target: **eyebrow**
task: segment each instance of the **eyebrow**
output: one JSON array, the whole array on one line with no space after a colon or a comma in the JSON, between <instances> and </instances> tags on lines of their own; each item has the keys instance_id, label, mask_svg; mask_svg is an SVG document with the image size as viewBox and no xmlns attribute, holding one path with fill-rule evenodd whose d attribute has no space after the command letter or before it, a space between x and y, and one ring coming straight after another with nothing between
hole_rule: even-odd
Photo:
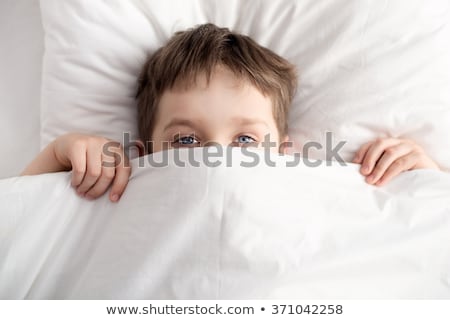
<instances>
[{"instance_id":1,"label":"eyebrow","mask_svg":"<svg viewBox=\"0 0 450 320\"><path fill-rule=\"evenodd\" d=\"M241 125L251 125L260 124L266 126L268 129L269 127L269 126L266 121L256 118L232 118L231 122L237 122Z\"/></svg>"},{"instance_id":2,"label":"eyebrow","mask_svg":"<svg viewBox=\"0 0 450 320\"><path fill-rule=\"evenodd\" d=\"M174 118L164 127L163 131L166 131L168 128L176 126L184 126L195 127L195 123L192 121L186 119Z\"/></svg>"},{"instance_id":3,"label":"eyebrow","mask_svg":"<svg viewBox=\"0 0 450 320\"><path fill-rule=\"evenodd\" d=\"M243 126L248 125L254 125L256 124L263 125L269 129L269 125L264 120L256 118L242 118L236 117L231 119L231 122L235 122L238 123ZM185 119L178 118L174 118L164 127L163 131L165 131L170 128L176 126L186 126L195 128L197 124L193 121Z\"/></svg>"}]
</instances>

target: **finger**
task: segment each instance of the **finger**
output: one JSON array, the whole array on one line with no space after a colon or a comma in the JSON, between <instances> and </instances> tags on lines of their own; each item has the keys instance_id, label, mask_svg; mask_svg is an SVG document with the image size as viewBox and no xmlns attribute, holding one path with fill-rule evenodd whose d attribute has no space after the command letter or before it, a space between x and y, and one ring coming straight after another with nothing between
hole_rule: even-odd
<instances>
[{"instance_id":1,"label":"finger","mask_svg":"<svg viewBox=\"0 0 450 320\"><path fill-rule=\"evenodd\" d=\"M78 187L81 183L85 175L86 171L86 148L83 144L78 147L75 145L71 152L69 156L71 161L72 169L72 174L71 183L72 187Z\"/></svg>"},{"instance_id":2,"label":"finger","mask_svg":"<svg viewBox=\"0 0 450 320\"><path fill-rule=\"evenodd\" d=\"M354 157L352 161L354 163L358 163L360 164L362 160L363 160L366 153L369 148L373 142L372 141L367 143L366 143L360 147L360 149L356 152Z\"/></svg>"},{"instance_id":3,"label":"finger","mask_svg":"<svg viewBox=\"0 0 450 320\"><path fill-rule=\"evenodd\" d=\"M395 139L377 139L369 148L366 153L362 162L361 168L360 170L363 175L367 175L372 172L374 168L376 163L379 159L383 153L385 149L400 144L399 140Z\"/></svg>"},{"instance_id":4,"label":"finger","mask_svg":"<svg viewBox=\"0 0 450 320\"><path fill-rule=\"evenodd\" d=\"M374 169L371 174L366 177L366 182L373 184L377 182L383 175L389 167L395 160L400 158L406 155L412 151L411 146L407 144L401 143L397 145L392 147L390 147L385 149L381 157L376 164Z\"/></svg>"},{"instance_id":5,"label":"finger","mask_svg":"<svg viewBox=\"0 0 450 320\"><path fill-rule=\"evenodd\" d=\"M131 172L131 167L128 159L124 154L121 148L116 155L116 175L114 179L110 194L110 200L114 202L118 201L122 195L128 183Z\"/></svg>"},{"instance_id":6,"label":"finger","mask_svg":"<svg viewBox=\"0 0 450 320\"><path fill-rule=\"evenodd\" d=\"M417 154L413 152L395 160L389 167L383 175L378 181L376 184L378 186L382 186L386 184L388 182L394 177L401 173L401 172L409 170L413 168L415 163L417 160Z\"/></svg>"},{"instance_id":7,"label":"finger","mask_svg":"<svg viewBox=\"0 0 450 320\"><path fill-rule=\"evenodd\" d=\"M95 183L86 193L86 198L90 199L94 199L104 194L113 181L115 174L115 168L114 157L102 153L101 171L101 175Z\"/></svg>"},{"instance_id":8,"label":"finger","mask_svg":"<svg viewBox=\"0 0 450 320\"><path fill-rule=\"evenodd\" d=\"M101 154L102 150L95 145L89 145L87 149L86 157L87 161L86 173L83 180L79 186L78 185L77 192L81 195L83 195L94 185L101 175L102 170L101 165Z\"/></svg>"}]
</instances>

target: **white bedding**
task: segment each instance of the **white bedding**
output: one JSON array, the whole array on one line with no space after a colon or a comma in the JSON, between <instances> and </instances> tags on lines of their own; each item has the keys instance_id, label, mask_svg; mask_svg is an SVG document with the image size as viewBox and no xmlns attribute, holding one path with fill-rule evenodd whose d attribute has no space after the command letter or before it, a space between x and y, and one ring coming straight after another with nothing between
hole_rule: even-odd
<instances>
[{"instance_id":1,"label":"white bedding","mask_svg":"<svg viewBox=\"0 0 450 320\"><path fill-rule=\"evenodd\" d=\"M40 4L45 37L45 53L43 67L41 117L41 141L44 146L57 136L68 131L91 133L122 141L124 132L130 132L132 140L137 137L137 123L135 101L136 79L147 56L165 43L173 33L201 23L210 22L244 33L286 58L298 67L300 84L289 115L289 135L298 151L310 140L325 145L327 131L332 132L334 141L346 141L341 153L343 159L349 162L362 144L380 137L392 136L413 139L445 170L450 170L450 29L450 0L398 0L392 1L362 0L275 0L126 0L93 1L89 0L41 0ZM326 160L325 149L311 149L309 156Z\"/></svg>"},{"instance_id":2,"label":"white bedding","mask_svg":"<svg viewBox=\"0 0 450 320\"><path fill-rule=\"evenodd\" d=\"M69 185L70 173L0 180L0 298L327 298L450 298L450 174L426 170L404 173L383 189L366 185L354 166L271 168L262 164L254 169L234 167L138 168L136 158L131 182L119 204L111 204L105 197L93 202L78 198ZM0 70L0 132L2 136L1 178L17 175L39 149L39 140L45 143L56 135L69 130L88 131L114 137L124 130L135 131L133 101L135 78L146 54L153 51L177 30L208 21L244 32L297 64L300 72L300 86L290 118L290 135L299 145L309 140L323 142L326 131L333 131L335 141L346 140L343 157L348 160L361 144L373 138L388 135L411 138L420 143L443 168L449 170L450 94L450 0L361 1L357 0L214 1L210 0L134 1L41 0L42 24L37 0L0 1ZM41 66L43 70L43 89L41 97ZM45 59L42 65L45 33Z\"/></svg>"},{"instance_id":3,"label":"white bedding","mask_svg":"<svg viewBox=\"0 0 450 320\"><path fill-rule=\"evenodd\" d=\"M40 100L42 59L44 51L44 35L38 1L22 0L6 1L2 0L0 4L0 135L1 139L0 146L2 151L0 159L0 178L10 177L18 175L39 151L40 139Z\"/></svg>"},{"instance_id":4,"label":"white bedding","mask_svg":"<svg viewBox=\"0 0 450 320\"><path fill-rule=\"evenodd\" d=\"M250 161L235 148L231 158L233 165L211 168L204 165L179 168L172 163L165 168L138 167L138 162L148 158L133 159L133 173L128 188L118 204L111 204L105 196L93 202L79 198L70 186L70 172L0 180L0 298L153 299L270 298L450 298L450 174L429 170L420 170L404 173L382 189L365 184L355 165L307 167L303 164L288 169L283 163L293 158L271 155L277 164L276 168L261 164L253 168L239 167L239 161ZM202 160L200 148L195 150L195 159ZM183 150L180 157L186 161L188 151ZM162 152L149 157L162 157Z\"/></svg>"}]
</instances>

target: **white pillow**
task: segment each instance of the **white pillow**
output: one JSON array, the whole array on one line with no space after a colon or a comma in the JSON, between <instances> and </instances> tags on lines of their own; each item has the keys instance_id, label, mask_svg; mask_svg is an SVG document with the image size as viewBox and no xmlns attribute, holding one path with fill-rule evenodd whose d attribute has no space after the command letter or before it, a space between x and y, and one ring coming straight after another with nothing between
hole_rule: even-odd
<instances>
[{"instance_id":1,"label":"white pillow","mask_svg":"<svg viewBox=\"0 0 450 320\"><path fill-rule=\"evenodd\" d=\"M0 1L0 115L0 131L2 155L0 159L0 179L18 175L35 156L39 152L40 138L40 116L39 103L41 87L42 56L44 52L44 33L42 27L39 6L39 2L26 0L17 0L15 1Z\"/></svg>"},{"instance_id":2,"label":"white pillow","mask_svg":"<svg viewBox=\"0 0 450 320\"><path fill-rule=\"evenodd\" d=\"M388 2L349 0L321 1L312 0L256 1L183 0L161 1L137 1L41 0L42 19L45 31L45 51L43 75L41 115L42 125L42 147L62 133L69 131L93 133L121 141L123 131L131 132L132 138L137 138L136 111L134 97L137 76L147 56L166 42L175 31L187 29L201 23L211 22L246 34L298 65L300 84L290 117L290 135L299 148L309 140L320 142L325 148L311 153L312 157L325 158L326 132L331 130L334 142L347 141L340 154L346 160L350 160L361 144L380 136L388 136L412 138L422 145L443 168L450 169L450 88L450 10L448 1L401 0Z\"/></svg>"}]
</instances>

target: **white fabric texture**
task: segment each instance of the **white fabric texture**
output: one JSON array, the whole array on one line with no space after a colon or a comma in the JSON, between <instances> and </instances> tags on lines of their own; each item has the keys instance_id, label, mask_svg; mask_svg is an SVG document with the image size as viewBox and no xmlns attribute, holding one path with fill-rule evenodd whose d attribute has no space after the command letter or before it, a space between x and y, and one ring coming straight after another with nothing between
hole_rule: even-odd
<instances>
[{"instance_id":1,"label":"white fabric texture","mask_svg":"<svg viewBox=\"0 0 450 320\"><path fill-rule=\"evenodd\" d=\"M132 139L137 137L134 95L137 75L148 54L164 44L173 33L201 23L210 22L247 34L297 65L300 76L300 84L290 117L290 135L299 149L309 140L324 144L327 131L333 132L334 141L348 141L341 153L347 162L362 144L378 137L390 136L415 139L443 169L450 169L450 37L450 0L413 0L379 1L341 0L327 1L305 0L251 0L175 0L167 1L153 0L101 1L79 0L40 0L45 36L45 53L43 73L41 144L45 145L58 135L68 131L76 131L101 135L121 141L123 131L132 132ZM325 159L325 149L310 153L311 157Z\"/></svg>"},{"instance_id":2,"label":"white fabric texture","mask_svg":"<svg viewBox=\"0 0 450 320\"><path fill-rule=\"evenodd\" d=\"M0 159L0 178L10 177L18 175L39 151L40 141L40 109L41 77L42 59L44 51L44 35L38 1L21 0L13 1L0 1L0 127L0 131L2 155Z\"/></svg>"},{"instance_id":3,"label":"white fabric texture","mask_svg":"<svg viewBox=\"0 0 450 320\"><path fill-rule=\"evenodd\" d=\"M235 148L227 165L226 158L215 158L223 163L215 168L205 166L200 147L193 154L200 164L197 168L188 162L188 152L184 148L179 157L187 167L179 167L174 164L172 151L133 160L133 173L128 187L119 203L111 203L105 195L94 202L79 198L70 186L70 173L60 173L0 180L0 298L103 299L209 299L286 298L450 298L450 174L431 170L420 170L404 173L386 187L378 188L365 184L356 165L308 167L302 163L294 167L285 167L292 157L271 155L277 165L273 168L263 162L252 168L239 167L240 161L251 162ZM171 160L168 166L159 168L148 164L149 159L160 162L164 153ZM146 166L137 166L143 160Z\"/></svg>"}]
</instances>

